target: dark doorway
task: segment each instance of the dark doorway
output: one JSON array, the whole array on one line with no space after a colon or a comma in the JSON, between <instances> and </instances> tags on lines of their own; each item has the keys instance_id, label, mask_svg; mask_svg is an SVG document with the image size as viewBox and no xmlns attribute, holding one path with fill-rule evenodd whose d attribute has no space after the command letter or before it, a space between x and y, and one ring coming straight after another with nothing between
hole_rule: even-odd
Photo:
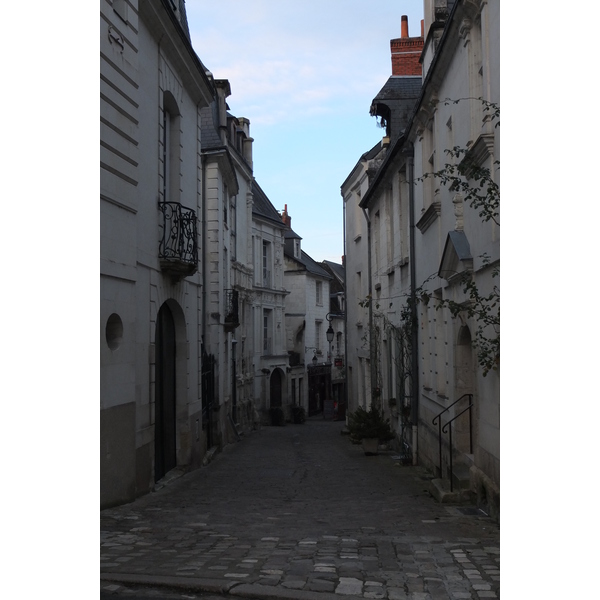
<instances>
[{"instance_id":1,"label":"dark doorway","mask_svg":"<svg viewBox=\"0 0 600 600\"><path fill-rule=\"evenodd\" d=\"M207 450L213 446L213 439L212 412L215 395L216 357L212 354L207 354L203 346L202 353L202 375L201 379L202 391L202 426L206 434Z\"/></svg>"},{"instance_id":2,"label":"dark doorway","mask_svg":"<svg viewBox=\"0 0 600 600\"><path fill-rule=\"evenodd\" d=\"M273 408L282 406L282 378L280 369L276 369L271 373L270 384L270 407Z\"/></svg>"},{"instance_id":3,"label":"dark doorway","mask_svg":"<svg viewBox=\"0 0 600 600\"><path fill-rule=\"evenodd\" d=\"M175 371L176 357L176 345L175 326L172 313L167 305L163 304L157 316L156 333L156 362L155 405L155 481L160 480L165 474L176 466L176 375Z\"/></svg>"},{"instance_id":4,"label":"dark doorway","mask_svg":"<svg viewBox=\"0 0 600 600\"><path fill-rule=\"evenodd\" d=\"M329 401L330 397L331 375L331 365L323 365L321 366L308 366L308 372L309 394L309 408L308 415L312 416L316 414L322 413L324 409L325 401Z\"/></svg>"}]
</instances>

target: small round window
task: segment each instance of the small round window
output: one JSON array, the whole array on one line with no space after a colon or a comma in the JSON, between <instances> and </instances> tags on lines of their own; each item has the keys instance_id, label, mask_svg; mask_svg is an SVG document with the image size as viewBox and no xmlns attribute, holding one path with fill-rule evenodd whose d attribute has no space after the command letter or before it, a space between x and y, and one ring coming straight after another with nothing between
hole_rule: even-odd
<instances>
[{"instance_id":1,"label":"small round window","mask_svg":"<svg viewBox=\"0 0 600 600\"><path fill-rule=\"evenodd\" d=\"M115 312L109 316L106 325L105 334L107 343L109 348L114 351L114 350L118 349L121 344L123 336L123 324L121 318Z\"/></svg>"}]
</instances>

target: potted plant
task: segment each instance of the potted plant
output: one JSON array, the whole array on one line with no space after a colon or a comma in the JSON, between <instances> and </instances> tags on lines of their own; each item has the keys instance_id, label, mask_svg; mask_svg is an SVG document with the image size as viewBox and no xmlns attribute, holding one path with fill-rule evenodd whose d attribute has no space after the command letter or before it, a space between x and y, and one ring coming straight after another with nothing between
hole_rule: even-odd
<instances>
[{"instance_id":1,"label":"potted plant","mask_svg":"<svg viewBox=\"0 0 600 600\"><path fill-rule=\"evenodd\" d=\"M303 406L292 406L292 420L294 424L300 424L304 423L306 418L305 415L305 410Z\"/></svg>"},{"instance_id":2,"label":"potted plant","mask_svg":"<svg viewBox=\"0 0 600 600\"><path fill-rule=\"evenodd\" d=\"M382 412L376 406L372 406L368 411L361 407L348 415L348 428L350 432L351 441L356 442L361 439L363 450L366 455L373 455L378 453L378 446L380 442L389 441L395 437L390 425L389 419L385 418Z\"/></svg>"}]
</instances>

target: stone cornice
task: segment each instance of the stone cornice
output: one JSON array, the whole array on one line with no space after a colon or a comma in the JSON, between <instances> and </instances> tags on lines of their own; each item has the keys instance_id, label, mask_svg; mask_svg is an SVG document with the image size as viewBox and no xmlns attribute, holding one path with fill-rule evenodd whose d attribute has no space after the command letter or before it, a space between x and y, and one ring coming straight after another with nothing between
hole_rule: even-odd
<instances>
[{"instance_id":1,"label":"stone cornice","mask_svg":"<svg viewBox=\"0 0 600 600\"><path fill-rule=\"evenodd\" d=\"M432 203L425 211L416 225L423 235L427 230L439 216L441 212L441 203L438 201Z\"/></svg>"},{"instance_id":2,"label":"stone cornice","mask_svg":"<svg viewBox=\"0 0 600 600\"><path fill-rule=\"evenodd\" d=\"M480 135L465 155L464 159L462 160L461 164L465 169L465 175L468 177L473 168L480 168L486 160L491 156L493 156L494 146L494 133L486 133Z\"/></svg>"}]
</instances>

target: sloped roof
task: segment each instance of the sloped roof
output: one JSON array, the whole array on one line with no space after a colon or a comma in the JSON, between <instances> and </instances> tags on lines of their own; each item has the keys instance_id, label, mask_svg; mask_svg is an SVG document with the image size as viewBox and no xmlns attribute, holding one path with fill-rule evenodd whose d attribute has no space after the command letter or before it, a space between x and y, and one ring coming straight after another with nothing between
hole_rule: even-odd
<instances>
[{"instance_id":1,"label":"sloped roof","mask_svg":"<svg viewBox=\"0 0 600 600\"><path fill-rule=\"evenodd\" d=\"M179 11L181 16L180 19L180 23L185 35L191 44L191 39L190 34L187 17L186 9L185 4L185 0L178 0Z\"/></svg>"},{"instance_id":2,"label":"sloped roof","mask_svg":"<svg viewBox=\"0 0 600 600\"><path fill-rule=\"evenodd\" d=\"M374 99L373 103L380 101L409 99L414 100L418 98L421 90L422 76L390 76L388 80Z\"/></svg>"},{"instance_id":3,"label":"sloped roof","mask_svg":"<svg viewBox=\"0 0 600 600\"><path fill-rule=\"evenodd\" d=\"M343 284L345 281L345 270L344 265L330 261L325 260L323 262L331 271L338 280Z\"/></svg>"},{"instance_id":4,"label":"sloped roof","mask_svg":"<svg viewBox=\"0 0 600 600\"><path fill-rule=\"evenodd\" d=\"M217 129L216 122L216 114L217 106L216 102L212 102L209 106L202 108L200 112L201 118L201 145L203 150L223 147L223 143L220 135Z\"/></svg>"},{"instance_id":5,"label":"sloped roof","mask_svg":"<svg viewBox=\"0 0 600 600\"><path fill-rule=\"evenodd\" d=\"M397 139L407 126L410 121L416 101L420 96L423 79L419 76L391 76L372 102L369 114L380 116L385 120L389 136L393 140Z\"/></svg>"},{"instance_id":6,"label":"sloped roof","mask_svg":"<svg viewBox=\"0 0 600 600\"><path fill-rule=\"evenodd\" d=\"M304 251L302 249L301 254L301 261L305 266L308 271L316 275L323 277L327 279L333 279L332 276L315 261Z\"/></svg>"},{"instance_id":7,"label":"sloped roof","mask_svg":"<svg viewBox=\"0 0 600 600\"><path fill-rule=\"evenodd\" d=\"M292 260L302 266L305 270L314 275L330 280L334 279L329 273L308 255L305 251L301 250L301 258L299 259L288 252L286 247L283 252L288 259ZM291 230L287 229L286 234Z\"/></svg>"},{"instance_id":8,"label":"sloped roof","mask_svg":"<svg viewBox=\"0 0 600 600\"><path fill-rule=\"evenodd\" d=\"M473 260L471 254L469 241L464 231L455 231L449 231L447 237L438 272L438 276L449 281L455 277L459 273L472 268L472 264Z\"/></svg>"},{"instance_id":9,"label":"sloped roof","mask_svg":"<svg viewBox=\"0 0 600 600\"><path fill-rule=\"evenodd\" d=\"M252 213L273 223L273 225L279 228L284 229L286 226L280 215L277 211L255 179L252 182L253 204Z\"/></svg>"},{"instance_id":10,"label":"sloped roof","mask_svg":"<svg viewBox=\"0 0 600 600\"><path fill-rule=\"evenodd\" d=\"M287 239L302 239L302 237L295 232L295 231L288 227L284 233L284 238Z\"/></svg>"},{"instance_id":11,"label":"sloped roof","mask_svg":"<svg viewBox=\"0 0 600 600\"><path fill-rule=\"evenodd\" d=\"M362 162L371 160L377 156L382 150L382 142L377 142L370 150L362 154L361 156L350 173L346 178L341 186L342 190L346 185Z\"/></svg>"}]
</instances>

